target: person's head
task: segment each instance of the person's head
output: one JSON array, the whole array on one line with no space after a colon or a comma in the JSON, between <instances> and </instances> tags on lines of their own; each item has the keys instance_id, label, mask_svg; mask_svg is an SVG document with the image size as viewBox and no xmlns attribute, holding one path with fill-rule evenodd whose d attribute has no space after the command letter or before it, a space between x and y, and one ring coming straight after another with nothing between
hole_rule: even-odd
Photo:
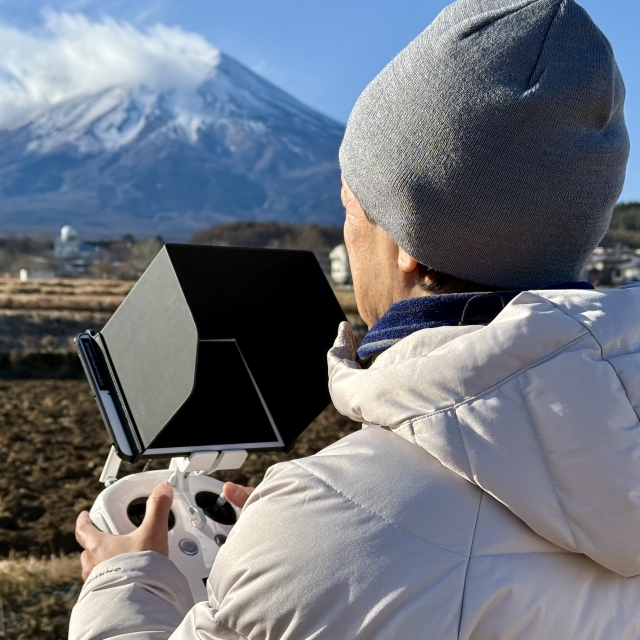
<instances>
[{"instance_id":1,"label":"person's head","mask_svg":"<svg viewBox=\"0 0 640 640\"><path fill-rule=\"evenodd\" d=\"M347 211L345 232L359 308L367 325L376 321L393 302L418 295L469 290L542 288L579 279L584 264L607 230L613 208L623 187L629 144L623 111L625 90L610 44L581 7L572 0L459 0L450 6L376 77L359 98L350 117L340 152L344 200Z\"/></svg>"},{"instance_id":2,"label":"person's head","mask_svg":"<svg viewBox=\"0 0 640 640\"><path fill-rule=\"evenodd\" d=\"M343 178L341 196L345 211L344 239L349 256L355 294L360 315L370 328L393 303L406 299L426 295L466 292L475 292L495 290L500 288L482 285L439 272L421 264L397 244L364 210Z\"/></svg>"}]
</instances>

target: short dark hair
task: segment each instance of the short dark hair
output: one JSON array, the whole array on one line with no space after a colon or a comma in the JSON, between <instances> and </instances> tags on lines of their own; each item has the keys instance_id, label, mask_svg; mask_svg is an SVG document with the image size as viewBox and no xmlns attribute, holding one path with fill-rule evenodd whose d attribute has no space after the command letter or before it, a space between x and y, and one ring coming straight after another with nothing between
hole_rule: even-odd
<instances>
[{"instance_id":1,"label":"short dark hair","mask_svg":"<svg viewBox=\"0 0 640 640\"><path fill-rule=\"evenodd\" d=\"M430 293L438 295L442 294L463 293L490 292L503 290L502 288L488 285L484 285L450 275L436 270L423 264L419 264L416 282L420 288Z\"/></svg>"}]
</instances>

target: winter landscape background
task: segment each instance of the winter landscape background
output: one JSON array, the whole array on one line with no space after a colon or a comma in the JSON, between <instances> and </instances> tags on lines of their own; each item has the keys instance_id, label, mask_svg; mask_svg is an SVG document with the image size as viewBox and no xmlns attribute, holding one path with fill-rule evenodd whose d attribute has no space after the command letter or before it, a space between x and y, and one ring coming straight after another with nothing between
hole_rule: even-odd
<instances>
[{"instance_id":1,"label":"winter landscape background","mask_svg":"<svg viewBox=\"0 0 640 640\"><path fill-rule=\"evenodd\" d=\"M131 26L108 19L96 24L81 15L47 13L46 28L52 38L48 73L60 76L53 80L29 75L34 63L17 57L0 63L5 72L0 81L0 232L20 234L72 224L84 239L113 238L118 232L144 236L161 234L165 240L184 241L197 229L231 221L269 221L342 225L337 154L344 126L311 109L194 34L158 25L144 33ZM84 57L85 74L77 70L77 57ZM18 112L27 109L30 113L15 120ZM25 77L32 85L19 83Z\"/></svg>"},{"instance_id":2,"label":"winter landscape background","mask_svg":"<svg viewBox=\"0 0 640 640\"><path fill-rule=\"evenodd\" d=\"M101 488L98 478L109 444L94 400L78 364L71 338L80 331L102 327L165 240L312 249L322 259L341 239L342 211L339 198L338 146L351 108L360 92L382 67L435 17L449 0L401 0L373 5L365 0L327 0L311 3L289 0L227 2L211 0L0 0L0 275L0 372L0 639L66 639L69 615L81 587L78 550L72 533L76 514L90 506ZM627 117L633 141L640 135L637 29L640 7L638 0L582 1L611 39L628 86ZM640 246L640 204L619 206L604 248L591 262L596 283L609 286L631 276L640 278ZM255 486L268 466L282 459L309 455L358 427L329 406L299 439L292 453L253 453L239 472L224 472L226 477ZM640 200L640 161L633 151L623 201ZM335 291L351 324L362 334L365 328L357 313L353 291ZM78 231L56 256L54 241L64 224ZM32 275L24 283L16 276L22 267Z\"/></svg>"}]
</instances>

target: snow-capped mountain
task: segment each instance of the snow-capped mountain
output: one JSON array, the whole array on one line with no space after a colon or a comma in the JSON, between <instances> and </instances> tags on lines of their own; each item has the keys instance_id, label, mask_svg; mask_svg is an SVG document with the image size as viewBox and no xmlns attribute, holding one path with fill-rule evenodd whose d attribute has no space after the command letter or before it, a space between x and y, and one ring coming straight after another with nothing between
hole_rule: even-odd
<instances>
[{"instance_id":1,"label":"snow-capped mountain","mask_svg":"<svg viewBox=\"0 0 640 640\"><path fill-rule=\"evenodd\" d=\"M116 86L50 107L25 121L0 129L0 234L28 232L43 228L55 230L64 224L74 225L84 237L111 237L128 232L141 236L162 233L167 239L184 240L196 229L231 220L269 220L342 224L337 154L344 126L304 105L225 54L221 54L206 80L194 88L153 90L145 86Z\"/></svg>"}]
</instances>

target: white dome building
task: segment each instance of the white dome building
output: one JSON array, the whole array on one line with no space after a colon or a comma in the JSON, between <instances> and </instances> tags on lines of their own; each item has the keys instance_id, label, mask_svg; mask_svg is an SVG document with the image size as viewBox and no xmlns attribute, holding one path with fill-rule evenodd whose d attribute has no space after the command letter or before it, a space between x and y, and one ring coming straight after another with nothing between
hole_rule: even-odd
<instances>
[{"instance_id":1,"label":"white dome building","mask_svg":"<svg viewBox=\"0 0 640 640\"><path fill-rule=\"evenodd\" d=\"M66 225L61 228L60 237L55 241L54 248L54 257L63 259L77 257L80 252L79 238L77 232L70 225Z\"/></svg>"}]
</instances>

